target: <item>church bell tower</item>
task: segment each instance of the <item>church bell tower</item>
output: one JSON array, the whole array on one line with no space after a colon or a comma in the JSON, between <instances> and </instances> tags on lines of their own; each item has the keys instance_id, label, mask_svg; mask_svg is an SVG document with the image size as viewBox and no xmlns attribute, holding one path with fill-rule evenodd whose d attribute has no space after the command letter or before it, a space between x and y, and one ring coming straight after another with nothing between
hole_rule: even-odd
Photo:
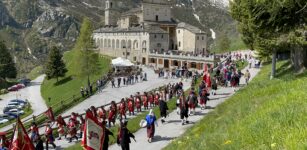
<instances>
[{"instance_id":1,"label":"church bell tower","mask_svg":"<svg viewBox=\"0 0 307 150\"><path fill-rule=\"evenodd\" d=\"M113 0L106 0L105 5L105 25L116 25L117 23L117 22L115 14L115 8L114 10L115 4Z\"/></svg>"}]
</instances>

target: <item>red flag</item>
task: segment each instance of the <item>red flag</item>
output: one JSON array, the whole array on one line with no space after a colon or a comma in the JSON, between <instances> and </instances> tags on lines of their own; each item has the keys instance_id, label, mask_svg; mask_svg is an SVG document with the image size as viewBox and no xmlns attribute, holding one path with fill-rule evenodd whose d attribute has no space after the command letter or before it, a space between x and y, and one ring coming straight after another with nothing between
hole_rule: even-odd
<instances>
[{"instance_id":1,"label":"red flag","mask_svg":"<svg viewBox=\"0 0 307 150\"><path fill-rule=\"evenodd\" d=\"M86 113L85 123L83 132L82 143L81 142L82 147L86 150L102 150L103 148L103 144L105 136L105 130L98 121L96 117L92 116L94 115L88 111Z\"/></svg>"},{"instance_id":2,"label":"red flag","mask_svg":"<svg viewBox=\"0 0 307 150\"><path fill-rule=\"evenodd\" d=\"M35 150L35 148L26 131L18 116L16 124L14 131L12 142L10 146L10 150Z\"/></svg>"},{"instance_id":3,"label":"red flag","mask_svg":"<svg viewBox=\"0 0 307 150\"><path fill-rule=\"evenodd\" d=\"M52 107L49 107L47 111L43 113L49 118L47 119L50 119L51 121L55 121L55 120L53 112Z\"/></svg>"}]
</instances>

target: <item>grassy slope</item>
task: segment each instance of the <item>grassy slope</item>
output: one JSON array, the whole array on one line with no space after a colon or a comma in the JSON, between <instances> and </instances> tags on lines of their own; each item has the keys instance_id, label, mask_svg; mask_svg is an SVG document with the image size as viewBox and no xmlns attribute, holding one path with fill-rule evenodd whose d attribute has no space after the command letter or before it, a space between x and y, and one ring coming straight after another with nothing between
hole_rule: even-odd
<instances>
[{"instance_id":1,"label":"grassy slope","mask_svg":"<svg viewBox=\"0 0 307 150\"><path fill-rule=\"evenodd\" d=\"M43 74L43 68L40 64L40 66L38 66L33 69L27 74L27 78L31 79L32 80L33 80L42 74Z\"/></svg>"},{"instance_id":2,"label":"grassy slope","mask_svg":"<svg viewBox=\"0 0 307 150\"><path fill-rule=\"evenodd\" d=\"M291 73L291 69L287 69L288 62L280 62L278 65L278 71L277 78L273 80L269 80L270 65L265 66L258 76L253 80L249 86L241 90L228 100L219 106L193 127L189 129L182 137L174 141L165 149L169 150L188 149L274 149L302 149L306 148L307 142L307 130L305 121L307 118L307 104L306 99L307 95L306 91L307 85L303 83L307 81L307 75L296 76Z\"/></svg>"},{"instance_id":3,"label":"grassy slope","mask_svg":"<svg viewBox=\"0 0 307 150\"><path fill-rule=\"evenodd\" d=\"M75 67L73 66L73 62L78 60L74 60L74 53L75 52L71 51L64 54L64 58L68 71L65 76L60 82L63 83L59 85L55 85L56 81L56 79L46 80L45 79L42 85L41 92L44 99L45 99L48 106L52 105L59 102L59 100L65 100L72 97L74 95L78 95L80 90L80 87L83 86L87 85L87 78L85 77L79 77L75 75L76 73ZM91 75L90 80L91 78L91 82L95 81L100 78L103 74L107 73L110 68L110 59L109 59L105 57L100 57L100 62L99 60L100 68L100 73L96 75ZM51 97L51 101L49 102L47 97Z\"/></svg>"}]
</instances>

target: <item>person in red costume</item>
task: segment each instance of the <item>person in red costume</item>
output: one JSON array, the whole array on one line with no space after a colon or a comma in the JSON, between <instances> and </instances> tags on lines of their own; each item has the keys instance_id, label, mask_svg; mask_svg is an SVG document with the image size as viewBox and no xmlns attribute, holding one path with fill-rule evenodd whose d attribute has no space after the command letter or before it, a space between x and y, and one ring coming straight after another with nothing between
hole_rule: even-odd
<instances>
[{"instance_id":1,"label":"person in red costume","mask_svg":"<svg viewBox=\"0 0 307 150\"><path fill-rule=\"evenodd\" d=\"M142 99L143 105L145 110L148 110L148 97L146 92L145 91L143 97L142 95Z\"/></svg>"},{"instance_id":2,"label":"person in red costume","mask_svg":"<svg viewBox=\"0 0 307 150\"><path fill-rule=\"evenodd\" d=\"M100 123L105 122L106 122L106 115L107 113L105 109L104 110L104 106L100 106L102 107L98 108L97 113L98 118L99 122L102 122Z\"/></svg>"},{"instance_id":3,"label":"person in red costume","mask_svg":"<svg viewBox=\"0 0 307 150\"><path fill-rule=\"evenodd\" d=\"M136 96L136 100L135 101L137 112L141 112L141 108L142 104L141 105L142 102L139 96Z\"/></svg>"},{"instance_id":4,"label":"person in red costume","mask_svg":"<svg viewBox=\"0 0 307 150\"><path fill-rule=\"evenodd\" d=\"M159 100L160 96L158 91L157 91L154 97L154 105L157 106L159 105Z\"/></svg>"},{"instance_id":5,"label":"person in red costume","mask_svg":"<svg viewBox=\"0 0 307 150\"><path fill-rule=\"evenodd\" d=\"M120 103L119 106L119 111L120 119L122 119L124 117L126 120L126 104L124 98L122 98Z\"/></svg>"},{"instance_id":6,"label":"person in red costume","mask_svg":"<svg viewBox=\"0 0 307 150\"><path fill-rule=\"evenodd\" d=\"M46 149L48 150L48 145L51 144L55 150L56 146L56 144L55 146L54 141L53 131L49 124L50 123L46 123L45 131L46 143Z\"/></svg>"},{"instance_id":7,"label":"person in red costume","mask_svg":"<svg viewBox=\"0 0 307 150\"><path fill-rule=\"evenodd\" d=\"M76 136L77 134L77 126L74 120L70 118L68 124L69 135L70 135L69 139L69 143L71 143L73 138L75 138L78 142L78 137Z\"/></svg>"},{"instance_id":8,"label":"person in red costume","mask_svg":"<svg viewBox=\"0 0 307 150\"><path fill-rule=\"evenodd\" d=\"M129 117L131 114L134 115L134 101L132 96L132 94L130 98L128 98L128 103Z\"/></svg>"},{"instance_id":9,"label":"person in red costume","mask_svg":"<svg viewBox=\"0 0 307 150\"><path fill-rule=\"evenodd\" d=\"M62 138L63 134L66 138L65 130L66 124L64 120L61 115L57 117L56 124L58 128L58 130L57 130L59 135L58 140L61 140L61 136Z\"/></svg>"},{"instance_id":10,"label":"person in red costume","mask_svg":"<svg viewBox=\"0 0 307 150\"><path fill-rule=\"evenodd\" d=\"M154 97L153 93L150 93L148 96L148 101L151 108L154 106Z\"/></svg>"},{"instance_id":11,"label":"person in red costume","mask_svg":"<svg viewBox=\"0 0 307 150\"><path fill-rule=\"evenodd\" d=\"M111 127L111 124L112 122L115 127L115 121L117 110L116 104L115 101L112 101L111 104L109 111L108 118L109 123L109 127Z\"/></svg>"}]
</instances>

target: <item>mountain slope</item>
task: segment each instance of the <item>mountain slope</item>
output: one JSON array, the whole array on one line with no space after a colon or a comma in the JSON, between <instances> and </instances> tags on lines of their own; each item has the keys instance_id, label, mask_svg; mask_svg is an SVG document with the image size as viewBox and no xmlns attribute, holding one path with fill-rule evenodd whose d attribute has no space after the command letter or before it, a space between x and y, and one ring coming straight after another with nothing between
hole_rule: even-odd
<instances>
[{"instance_id":1,"label":"mountain slope","mask_svg":"<svg viewBox=\"0 0 307 150\"><path fill-rule=\"evenodd\" d=\"M67 50L71 49L79 33L80 23L83 17L88 17L94 23L94 27L97 28L104 25L104 10L105 0L4 0L0 2L0 40L6 41L7 46L11 49L11 53L15 56L20 76L24 73L29 72L32 68L38 64L43 64L48 52L48 46L57 45L63 50ZM216 32L217 36L221 32L226 30L231 35L238 35L236 30L235 23L230 16L227 9L223 3L213 3L215 0L175 0L176 3L172 6L172 12L174 17L180 21L188 22L205 30L211 36L211 30ZM119 12L123 12L140 5L141 0L115 0L120 6ZM213 43L211 38L209 43Z\"/></svg>"}]
</instances>

